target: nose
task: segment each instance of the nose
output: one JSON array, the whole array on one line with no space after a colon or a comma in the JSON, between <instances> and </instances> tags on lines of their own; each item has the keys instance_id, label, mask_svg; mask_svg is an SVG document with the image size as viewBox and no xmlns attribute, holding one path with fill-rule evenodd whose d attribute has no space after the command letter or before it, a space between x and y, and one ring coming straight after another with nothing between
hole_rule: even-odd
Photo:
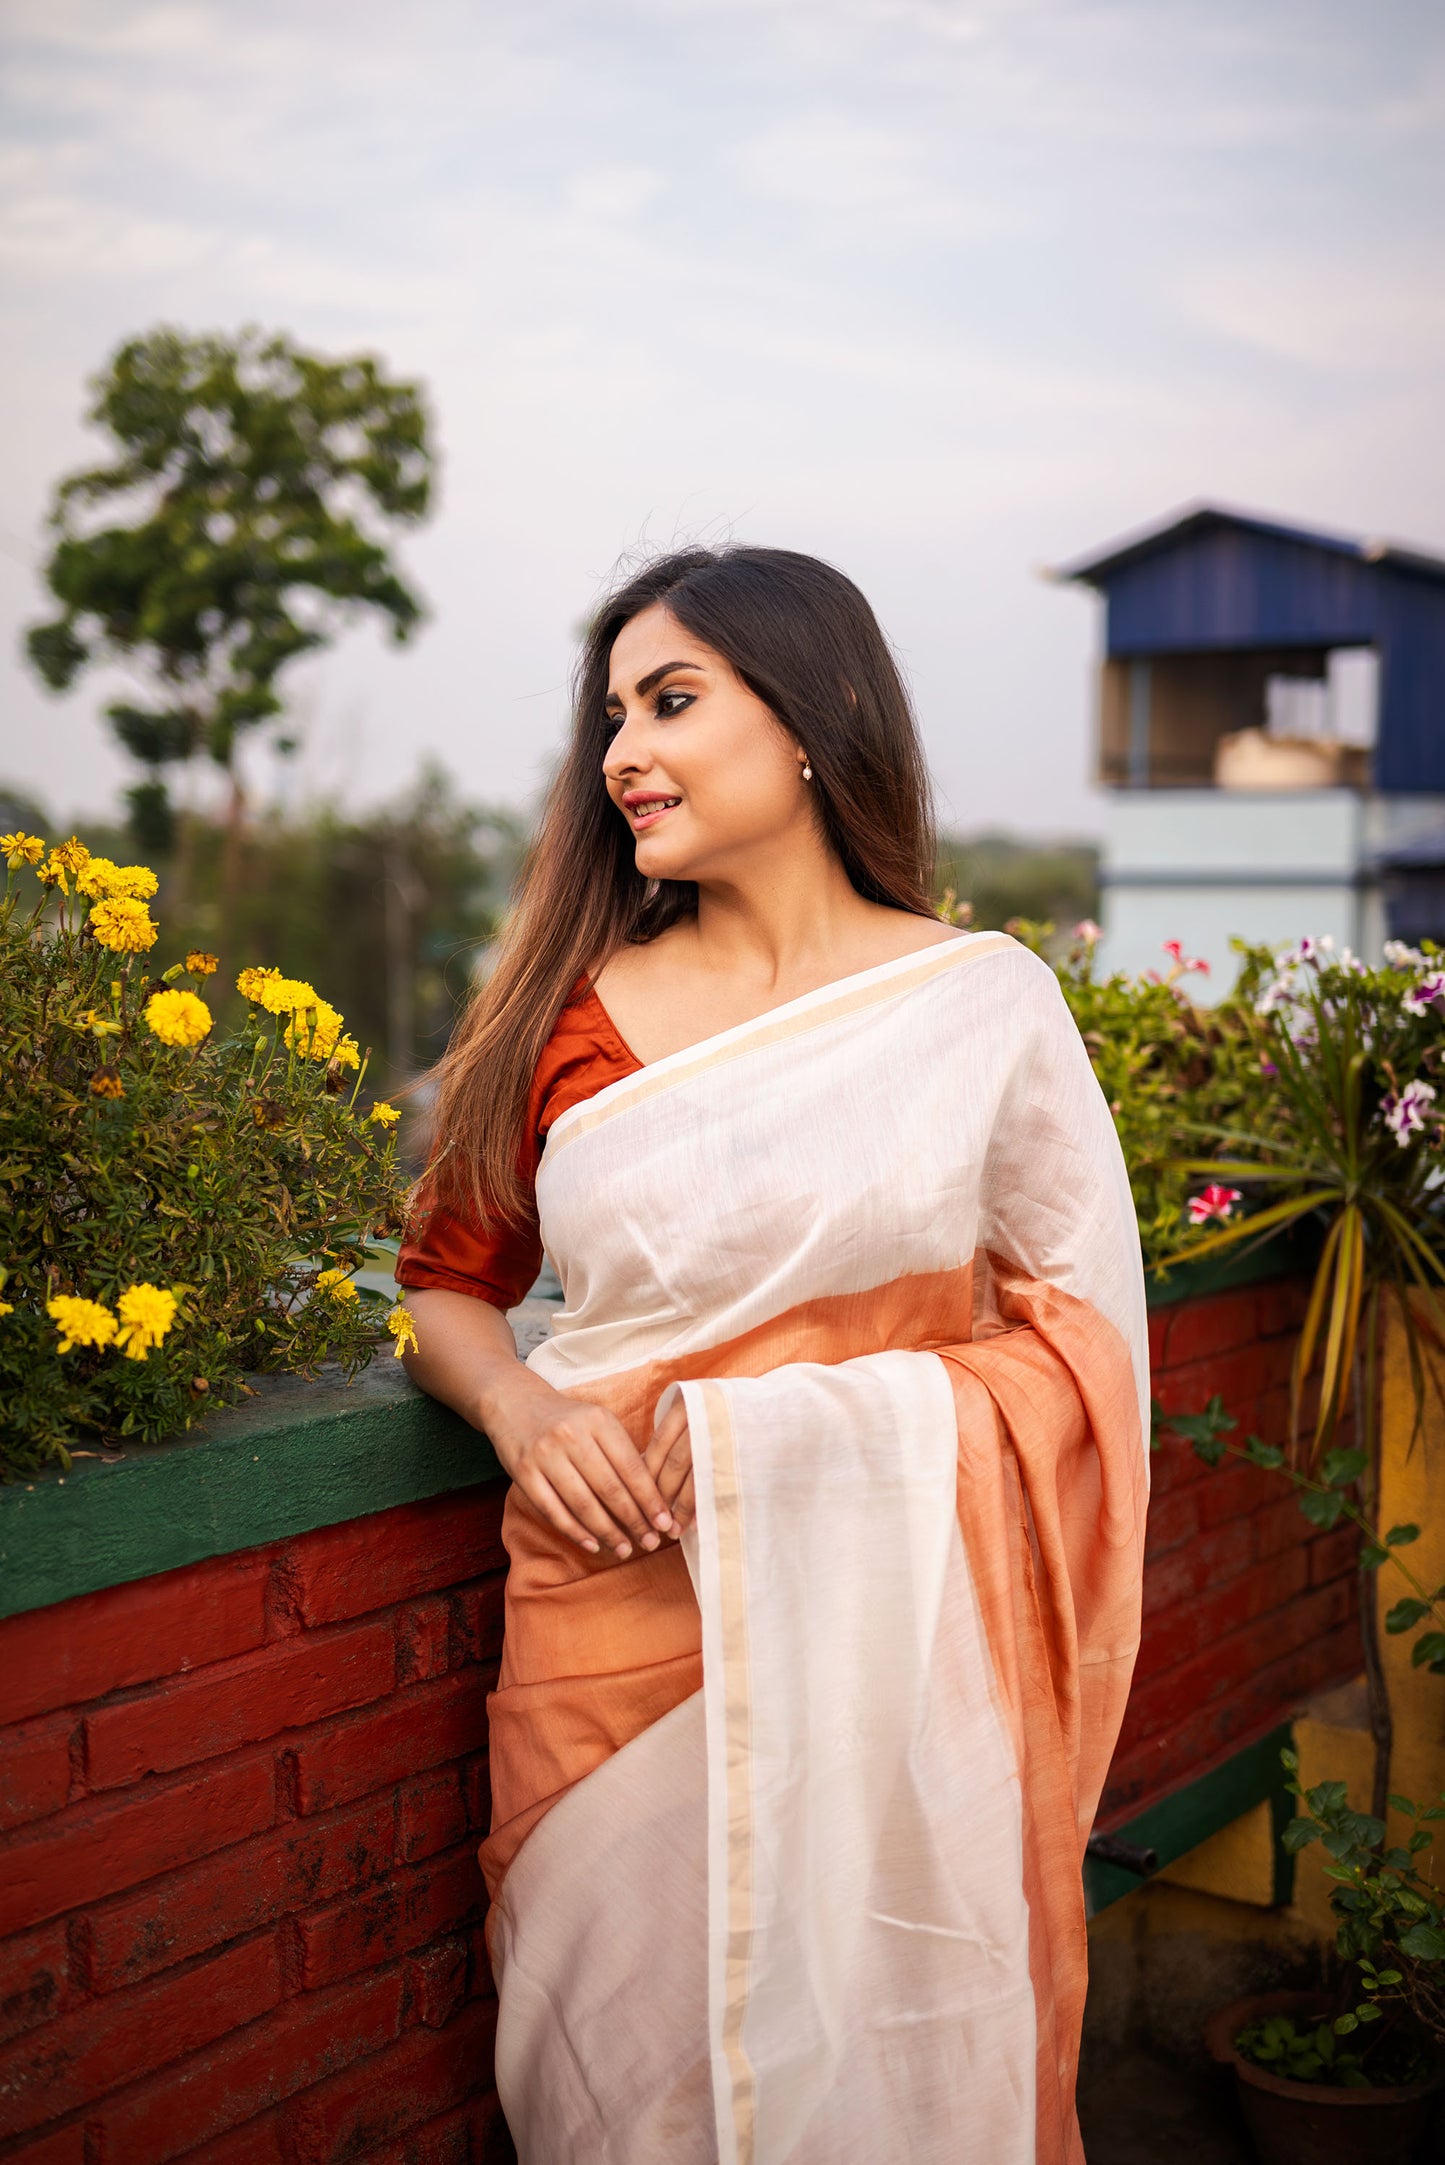
<instances>
[{"instance_id":1,"label":"nose","mask_svg":"<svg viewBox=\"0 0 1445 2165\"><path fill-rule=\"evenodd\" d=\"M604 777L611 781L620 781L642 772L645 762L645 752L641 732L634 727L630 719L625 716L608 745L603 762Z\"/></svg>"}]
</instances>

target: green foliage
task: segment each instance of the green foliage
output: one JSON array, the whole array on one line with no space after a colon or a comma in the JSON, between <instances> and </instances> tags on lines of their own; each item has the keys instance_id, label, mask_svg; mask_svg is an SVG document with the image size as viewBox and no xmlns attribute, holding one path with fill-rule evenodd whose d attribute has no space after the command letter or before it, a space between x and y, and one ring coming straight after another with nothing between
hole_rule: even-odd
<instances>
[{"instance_id":1,"label":"green foliage","mask_svg":"<svg viewBox=\"0 0 1445 2165\"><path fill-rule=\"evenodd\" d=\"M1071 924L1094 917L1098 908L1098 850L1085 843L1034 843L1003 834L983 833L969 837L947 834L939 836L937 887L963 899L970 913L968 921L979 928L1005 928L1015 919Z\"/></svg>"},{"instance_id":2,"label":"green foliage","mask_svg":"<svg viewBox=\"0 0 1445 2165\"><path fill-rule=\"evenodd\" d=\"M427 417L418 385L388 380L370 355L329 360L262 333L191 336L163 327L124 344L94 381L89 421L111 439L113 457L60 483L50 520L58 538L45 574L61 613L28 633L29 660L47 686L63 691L92 663L120 661L153 686L148 700L118 700L106 710L120 742L153 775L202 753L230 770L238 736L280 712L277 678L288 662L327 643L342 616L377 610L404 641L421 618L421 604L390 563L384 528L423 517L432 486ZM154 778L134 811L160 834L165 800Z\"/></svg>"},{"instance_id":3,"label":"green foliage","mask_svg":"<svg viewBox=\"0 0 1445 2165\"><path fill-rule=\"evenodd\" d=\"M1288 1787L1304 1807L1285 1831L1286 1845L1297 1854L1319 1840L1329 1860L1326 1869L1334 1885L1330 1899L1337 1922L1337 1952L1358 1976L1363 2003L1333 2024L1338 2035L1405 2010L1418 2030L1438 2054L1445 2046L1445 1895L1420 1866L1434 1842L1429 1823L1445 1819L1445 1796L1427 1808L1395 1793L1388 1800L1395 1811L1415 1823L1406 1843L1392 1843L1382 1819L1352 1810L1343 1781L1328 1781L1304 1791L1299 1784L1297 1755L1286 1751L1281 1757L1290 1776ZM1409 2072L1367 2079L1412 2080ZM1392 2021L1382 2026L1382 2036L1400 2028ZM1413 2055L1418 2073L1421 2056Z\"/></svg>"},{"instance_id":4,"label":"green foliage","mask_svg":"<svg viewBox=\"0 0 1445 2165\"><path fill-rule=\"evenodd\" d=\"M350 1284L375 1229L393 1229L403 1202L388 1108L359 1109L362 1064L338 1017L308 986L270 982L235 1031L215 1030L203 998L215 961L199 952L149 975L157 930L146 908L154 877L144 868L109 865L73 841L43 856L40 841L15 832L0 838L10 869L0 915L0 1056L8 1084L0 1102L0 1182L6 1230L0 1274L0 1478L60 1460L84 1437L158 1439L245 1393L247 1371L282 1369L309 1373L326 1360L353 1372L406 1323Z\"/></svg>"}]
</instances>

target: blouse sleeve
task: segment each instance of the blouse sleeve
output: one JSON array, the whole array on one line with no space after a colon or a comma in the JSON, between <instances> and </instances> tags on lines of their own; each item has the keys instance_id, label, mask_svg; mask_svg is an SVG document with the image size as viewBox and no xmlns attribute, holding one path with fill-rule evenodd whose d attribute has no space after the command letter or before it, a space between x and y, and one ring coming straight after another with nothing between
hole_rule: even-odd
<instances>
[{"instance_id":1,"label":"blouse sleeve","mask_svg":"<svg viewBox=\"0 0 1445 2165\"><path fill-rule=\"evenodd\" d=\"M396 1263L398 1284L416 1289L439 1287L483 1299L506 1312L524 1298L539 1273L544 1251L532 1193L547 1131L560 1113L640 1065L585 982L563 1009L538 1065L529 1098L519 1169L528 1204L523 1216L510 1222L486 1226L468 1211L441 1206L424 1185Z\"/></svg>"}]
</instances>

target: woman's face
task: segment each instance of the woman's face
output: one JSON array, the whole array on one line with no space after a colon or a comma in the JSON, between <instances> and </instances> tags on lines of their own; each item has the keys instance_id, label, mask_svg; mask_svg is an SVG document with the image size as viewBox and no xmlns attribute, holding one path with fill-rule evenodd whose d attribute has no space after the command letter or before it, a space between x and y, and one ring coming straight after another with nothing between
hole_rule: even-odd
<instances>
[{"instance_id":1,"label":"woman's face","mask_svg":"<svg viewBox=\"0 0 1445 2165\"><path fill-rule=\"evenodd\" d=\"M804 752L724 658L690 633L659 602L629 621L612 646L606 707L614 732L603 762L607 791L635 836L637 870L647 878L689 880L726 879L759 846L814 832L809 784L801 778Z\"/></svg>"}]
</instances>

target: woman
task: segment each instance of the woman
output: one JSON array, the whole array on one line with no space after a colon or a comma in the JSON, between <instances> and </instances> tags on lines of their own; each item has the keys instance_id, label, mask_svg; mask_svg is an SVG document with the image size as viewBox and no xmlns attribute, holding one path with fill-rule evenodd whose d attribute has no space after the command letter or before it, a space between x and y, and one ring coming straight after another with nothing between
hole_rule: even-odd
<instances>
[{"instance_id":1,"label":"woman","mask_svg":"<svg viewBox=\"0 0 1445 2165\"><path fill-rule=\"evenodd\" d=\"M397 1274L414 1291L416 1380L486 1433L509 1475L506 1646L491 1715L490 1937L499 1984L498 2086L525 2165L842 2165L892 2159L1054 2165L1082 2159L1072 2097L1085 1976L1081 1856L1122 1713L1137 1642L1146 1468L1143 1286L1131 1202L1110 1120L1051 971L1004 934L959 935L932 910L929 787L905 690L867 602L836 570L788 551L686 551L648 567L600 609L579 665L575 726L499 956L441 1066L440 1149ZM546 1246L565 1293L551 1339L520 1366L506 1321Z\"/></svg>"}]
</instances>

